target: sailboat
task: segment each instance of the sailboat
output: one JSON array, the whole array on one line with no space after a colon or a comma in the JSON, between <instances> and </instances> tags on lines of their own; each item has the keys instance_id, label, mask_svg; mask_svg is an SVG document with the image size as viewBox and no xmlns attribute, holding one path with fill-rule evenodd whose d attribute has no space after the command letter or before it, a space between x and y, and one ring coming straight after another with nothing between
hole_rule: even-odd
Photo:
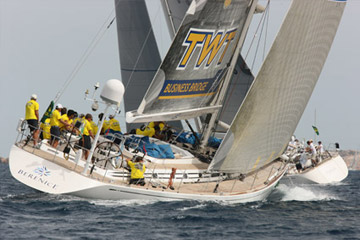
<instances>
[{"instance_id":1,"label":"sailboat","mask_svg":"<svg viewBox=\"0 0 360 240\"><path fill-rule=\"evenodd\" d=\"M31 142L26 144L24 129L19 123L20 139L12 147L9 159L10 172L17 180L35 189L52 194L69 194L81 197L103 199L141 199L212 200L232 202L244 202L264 200L274 189L288 168L287 162L283 160L282 156L304 110L319 76L331 46L345 6L345 1L312 0L294 0L278 34L260 70L231 122L219 148L212 154L207 145L208 139L213 133L229 89L230 84L246 34L257 5L257 0L198 0L192 1L179 27L167 54L155 74L136 110L127 111L126 118L127 123L141 123L155 121L176 121L206 116L207 121L202 127L202 135L197 148L189 150L170 144L175 159L162 159L146 156L145 186L129 185L130 174L128 170L116 161L125 158L131 158L135 155L130 146L126 149L109 141L98 142L98 134L88 159L83 161L80 150L72 149L66 159L63 155L62 149L55 149L43 142L39 149L31 147ZM107 106L120 104L122 87L116 80L111 80L102 91L101 97ZM120 1L119 6L128 7L129 13L144 5L143 1ZM129 88L130 84L125 83L125 94ZM163 143L159 140L151 139L152 143ZM139 92L145 90L139 87Z\"/></svg>"},{"instance_id":2,"label":"sailboat","mask_svg":"<svg viewBox=\"0 0 360 240\"><path fill-rule=\"evenodd\" d=\"M318 152L315 157L313 161L311 154L307 153L303 147L297 147L294 149L288 150L286 154L290 160L291 164L287 173L286 176L291 183L306 184L327 184L340 182L344 180L348 175L348 168L346 163L339 153L335 151L324 150L322 153Z\"/></svg>"}]
</instances>

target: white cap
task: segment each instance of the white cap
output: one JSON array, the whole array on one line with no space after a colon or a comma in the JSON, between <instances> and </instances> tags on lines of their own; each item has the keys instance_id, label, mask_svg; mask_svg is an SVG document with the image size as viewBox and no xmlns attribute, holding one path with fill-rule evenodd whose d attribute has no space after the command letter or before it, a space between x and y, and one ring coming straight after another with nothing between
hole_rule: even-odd
<instances>
[{"instance_id":1,"label":"white cap","mask_svg":"<svg viewBox=\"0 0 360 240\"><path fill-rule=\"evenodd\" d=\"M31 97L33 99L37 99L37 95L36 94L32 94Z\"/></svg>"},{"instance_id":2,"label":"white cap","mask_svg":"<svg viewBox=\"0 0 360 240\"><path fill-rule=\"evenodd\" d=\"M56 106L56 110L57 109L63 108L63 107L59 102Z\"/></svg>"}]
</instances>

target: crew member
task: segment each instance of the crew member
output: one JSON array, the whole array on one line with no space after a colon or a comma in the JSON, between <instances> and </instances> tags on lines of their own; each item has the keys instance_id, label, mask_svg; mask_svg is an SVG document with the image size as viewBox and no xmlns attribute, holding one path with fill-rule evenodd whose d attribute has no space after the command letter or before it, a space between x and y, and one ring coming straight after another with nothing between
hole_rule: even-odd
<instances>
[{"instance_id":1,"label":"crew member","mask_svg":"<svg viewBox=\"0 0 360 240\"><path fill-rule=\"evenodd\" d=\"M51 145L55 148L57 147L60 139L60 124L64 124L65 126L69 126L69 124L61 119L61 110L63 107L61 104L57 104L55 109L52 113L51 117L50 118L50 123L51 129L50 127L51 139Z\"/></svg>"},{"instance_id":2,"label":"crew member","mask_svg":"<svg viewBox=\"0 0 360 240\"><path fill-rule=\"evenodd\" d=\"M41 121L40 127L41 131L40 138L43 139L51 139L50 128L51 130L50 119L51 118L47 118L44 122L43 124Z\"/></svg>"},{"instance_id":3,"label":"crew member","mask_svg":"<svg viewBox=\"0 0 360 240\"><path fill-rule=\"evenodd\" d=\"M61 117L62 123L61 121L59 125L60 130L61 131L59 132L64 131L68 128L65 127L68 127L64 124L62 122L67 122L65 123L69 124L69 118L67 114L67 110L64 106L61 110Z\"/></svg>"},{"instance_id":4,"label":"crew member","mask_svg":"<svg viewBox=\"0 0 360 240\"><path fill-rule=\"evenodd\" d=\"M307 142L308 147L307 147L306 151L310 153L311 157L311 161L314 166L316 165L316 158L317 152L312 139L311 139L308 141Z\"/></svg>"},{"instance_id":5,"label":"crew member","mask_svg":"<svg viewBox=\"0 0 360 240\"><path fill-rule=\"evenodd\" d=\"M323 145L321 141L318 141L317 151L318 153L318 162L320 163L322 160L322 156L325 152Z\"/></svg>"},{"instance_id":6,"label":"crew member","mask_svg":"<svg viewBox=\"0 0 360 240\"><path fill-rule=\"evenodd\" d=\"M120 126L119 121L114 118L114 115L109 115L109 128L111 131L116 133L117 132L121 132L121 130Z\"/></svg>"},{"instance_id":7,"label":"crew member","mask_svg":"<svg viewBox=\"0 0 360 240\"><path fill-rule=\"evenodd\" d=\"M39 123L39 114L38 109L39 111L39 105L37 102L37 96L36 94L32 94L31 97L30 102L29 100L26 104L25 111L25 119L27 122L34 141L34 146L38 145L37 144L38 139L39 135L39 127L38 129Z\"/></svg>"},{"instance_id":8,"label":"crew member","mask_svg":"<svg viewBox=\"0 0 360 240\"><path fill-rule=\"evenodd\" d=\"M116 144L120 144L121 140L121 136L122 134L120 126L119 121L114 118L114 115L109 115L109 119L110 119L108 123L109 125L109 129L107 130L106 131L105 135L107 135L107 138L111 138Z\"/></svg>"},{"instance_id":9,"label":"crew member","mask_svg":"<svg viewBox=\"0 0 360 240\"><path fill-rule=\"evenodd\" d=\"M145 165L143 161L143 157L137 156L136 155L134 161L132 161L129 159L126 160L129 167L130 167L131 171L130 184L134 184L143 186L145 185L144 174L144 173L146 169Z\"/></svg>"},{"instance_id":10,"label":"crew member","mask_svg":"<svg viewBox=\"0 0 360 240\"><path fill-rule=\"evenodd\" d=\"M165 126L165 123L161 121L157 121L155 122L151 122L144 128L136 129L136 134L138 135L142 135L150 137L154 137L159 139L163 139L162 132Z\"/></svg>"},{"instance_id":11,"label":"crew member","mask_svg":"<svg viewBox=\"0 0 360 240\"><path fill-rule=\"evenodd\" d=\"M106 131L110 128L109 120L107 120L105 119L102 126L100 134L103 135L104 135ZM105 116L103 115L105 114L101 113L98 115L99 121L100 122L101 122L103 117Z\"/></svg>"},{"instance_id":12,"label":"crew member","mask_svg":"<svg viewBox=\"0 0 360 240\"><path fill-rule=\"evenodd\" d=\"M94 138L94 135L92 131L92 128L90 123L92 120L93 119L91 114L86 114L84 121L84 127L82 137L79 142L79 145L83 147L84 149L84 155L85 159L87 159L89 154L89 150L91 149L91 138L95 139Z\"/></svg>"},{"instance_id":13,"label":"crew member","mask_svg":"<svg viewBox=\"0 0 360 240\"><path fill-rule=\"evenodd\" d=\"M96 123L95 123L92 119L90 123L92 128L92 132L95 136L98 130L98 127Z\"/></svg>"}]
</instances>

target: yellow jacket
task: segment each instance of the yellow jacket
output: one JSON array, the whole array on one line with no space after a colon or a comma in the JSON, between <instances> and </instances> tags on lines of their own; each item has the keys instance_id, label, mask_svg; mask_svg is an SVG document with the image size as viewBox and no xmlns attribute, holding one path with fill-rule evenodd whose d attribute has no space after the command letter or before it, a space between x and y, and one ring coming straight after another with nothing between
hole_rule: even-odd
<instances>
[{"instance_id":1,"label":"yellow jacket","mask_svg":"<svg viewBox=\"0 0 360 240\"><path fill-rule=\"evenodd\" d=\"M44 140L45 139L49 139L51 138L50 129L51 128L50 123L50 118L48 118L44 121L46 122L44 123L41 122L40 127L42 131L43 135Z\"/></svg>"},{"instance_id":2,"label":"yellow jacket","mask_svg":"<svg viewBox=\"0 0 360 240\"><path fill-rule=\"evenodd\" d=\"M127 161L128 164L131 169L131 179L139 179L144 178L144 173L146 169L145 164L143 163L135 163L131 161Z\"/></svg>"}]
</instances>

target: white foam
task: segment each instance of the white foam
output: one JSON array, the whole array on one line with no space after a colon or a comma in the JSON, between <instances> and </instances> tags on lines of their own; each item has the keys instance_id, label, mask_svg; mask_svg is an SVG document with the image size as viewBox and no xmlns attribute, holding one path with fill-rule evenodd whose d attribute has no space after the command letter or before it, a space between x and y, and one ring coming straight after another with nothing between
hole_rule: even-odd
<instances>
[{"instance_id":1,"label":"white foam","mask_svg":"<svg viewBox=\"0 0 360 240\"><path fill-rule=\"evenodd\" d=\"M11 198L17 195L12 194L8 194L5 196L0 197L0 201L4 201L6 199Z\"/></svg>"},{"instance_id":2,"label":"white foam","mask_svg":"<svg viewBox=\"0 0 360 240\"><path fill-rule=\"evenodd\" d=\"M206 207L207 205L205 203L201 203L203 204L199 204L194 206L188 207L184 207L177 210L181 211L186 211L192 209L201 209Z\"/></svg>"},{"instance_id":3,"label":"white foam","mask_svg":"<svg viewBox=\"0 0 360 240\"><path fill-rule=\"evenodd\" d=\"M282 197L281 201L321 201L338 200L338 197L333 195L334 194L325 191L325 190L314 187L310 185L304 186L289 186L281 183L277 189L280 192L285 195Z\"/></svg>"},{"instance_id":4,"label":"white foam","mask_svg":"<svg viewBox=\"0 0 360 240\"><path fill-rule=\"evenodd\" d=\"M112 206L110 207L117 206L140 206L152 204L158 202L158 200L150 200L136 199L133 199L129 200L89 200L90 203L95 205L106 206Z\"/></svg>"}]
</instances>

